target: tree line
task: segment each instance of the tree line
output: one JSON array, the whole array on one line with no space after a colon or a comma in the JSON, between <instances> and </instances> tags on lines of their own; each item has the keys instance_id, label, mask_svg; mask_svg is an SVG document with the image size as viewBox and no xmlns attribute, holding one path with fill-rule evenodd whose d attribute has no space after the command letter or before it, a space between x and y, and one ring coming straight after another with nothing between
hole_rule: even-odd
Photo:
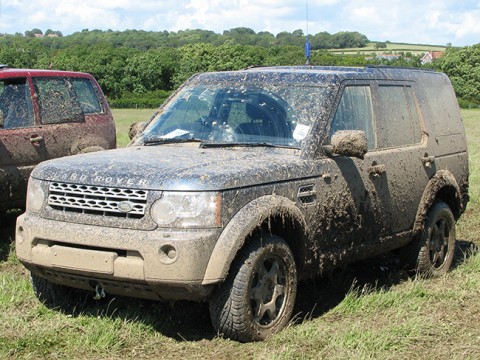
<instances>
[{"instance_id":1,"label":"tree line","mask_svg":"<svg viewBox=\"0 0 480 360\"><path fill-rule=\"evenodd\" d=\"M19 68L45 68L89 72L96 78L113 107L158 107L173 90L194 73L206 71L236 70L252 66L297 65L305 64L304 46L305 36L301 30L280 33L275 36L266 32L257 33L247 28L235 28L219 34L205 30L188 30L176 32L149 32L136 30L116 31L84 30L65 37L51 30L45 32L56 36L34 37L20 34L0 36L0 63ZM411 66L420 67L420 56L401 57L392 61L383 59L367 58L363 55L333 55L325 49L337 48L364 47L369 40L365 36L356 32L342 32L331 35L326 32L308 36L312 50L311 61L315 65L338 66L358 66L387 64L397 66ZM458 49L449 49L443 58L428 66L447 73L451 78L458 95L465 104L480 105L478 69L479 46ZM37 28L28 33L40 34Z\"/></svg>"}]
</instances>

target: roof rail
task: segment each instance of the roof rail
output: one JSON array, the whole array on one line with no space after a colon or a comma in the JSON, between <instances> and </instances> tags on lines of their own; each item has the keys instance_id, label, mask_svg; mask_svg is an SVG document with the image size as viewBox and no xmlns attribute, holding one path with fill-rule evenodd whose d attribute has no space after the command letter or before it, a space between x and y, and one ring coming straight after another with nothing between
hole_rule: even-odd
<instances>
[{"instance_id":1,"label":"roof rail","mask_svg":"<svg viewBox=\"0 0 480 360\"><path fill-rule=\"evenodd\" d=\"M8 68L8 65L6 64L0 64L0 69Z\"/></svg>"},{"instance_id":2,"label":"roof rail","mask_svg":"<svg viewBox=\"0 0 480 360\"><path fill-rule=\"evenodd\" d=\"M399 66L379 65L367 65L364 67L368 68L387 69L392 69L407 70L426 71L437 72L436 70L429 68L422 68L403 66L405 67Z\"/></svg>"}]
</instances>

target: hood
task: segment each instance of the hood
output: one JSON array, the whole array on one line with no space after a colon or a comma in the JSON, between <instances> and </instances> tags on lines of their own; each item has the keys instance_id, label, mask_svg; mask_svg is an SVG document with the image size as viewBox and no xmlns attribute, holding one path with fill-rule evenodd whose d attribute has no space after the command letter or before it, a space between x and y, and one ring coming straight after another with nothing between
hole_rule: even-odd
<instances>
[{"instance_id":1,"label":"hood","mask_svg":"<svg viewBox=\"0 0 480 360\"><path fill-rule=\"evenodd\" d=\"M101 186L111 186L127 188L158 190L197 191L222 190L276 182L311 176L313 170L311 161L301 159L299 150L260 147L250 148L235 147L231 148L201 148L196 144L166 145L140 146L65 157L44 162L38 165L32 173L32 177L44 180Z\"/></svg>"}]
</instances>

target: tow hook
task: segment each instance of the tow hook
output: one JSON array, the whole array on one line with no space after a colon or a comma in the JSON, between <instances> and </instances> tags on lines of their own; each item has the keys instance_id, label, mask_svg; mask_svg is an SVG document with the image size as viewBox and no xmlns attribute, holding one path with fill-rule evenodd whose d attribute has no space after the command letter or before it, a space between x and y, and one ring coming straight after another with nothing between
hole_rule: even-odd
<instances>
[{"instance_id":1,"label":"tow hook","mask_svg":"<svg viewBox=\"0 0 480 360\"><path fill-rule=\"evenodd\" d=\"M103 288L100 284L97 284L95 288L95 293L96 293L94 297L92 298L95 300L100 300L106 297L106 294Z\"/></svg>"}]
</instances>

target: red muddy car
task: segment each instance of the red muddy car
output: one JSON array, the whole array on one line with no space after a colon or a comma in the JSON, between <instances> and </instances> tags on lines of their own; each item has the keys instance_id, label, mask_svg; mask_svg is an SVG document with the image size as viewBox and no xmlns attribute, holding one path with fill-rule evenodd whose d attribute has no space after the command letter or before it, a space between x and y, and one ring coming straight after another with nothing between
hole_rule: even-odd
<instances>
[{"instance_id":1,"label":"red muddy car","mask_svg":"<svg viewBox=\"0 0 480 360\"><path fill-rule=\"evenodd\" d=\"M25 203L28 176L35 165L42 161L54 158L99 150L116 148L115 126L111 112L101 89L96 81L91 75L84 73L60 71L12 69L0 64L0 214L10 208L23 208Z\"/></svg>"}]
</instances>

